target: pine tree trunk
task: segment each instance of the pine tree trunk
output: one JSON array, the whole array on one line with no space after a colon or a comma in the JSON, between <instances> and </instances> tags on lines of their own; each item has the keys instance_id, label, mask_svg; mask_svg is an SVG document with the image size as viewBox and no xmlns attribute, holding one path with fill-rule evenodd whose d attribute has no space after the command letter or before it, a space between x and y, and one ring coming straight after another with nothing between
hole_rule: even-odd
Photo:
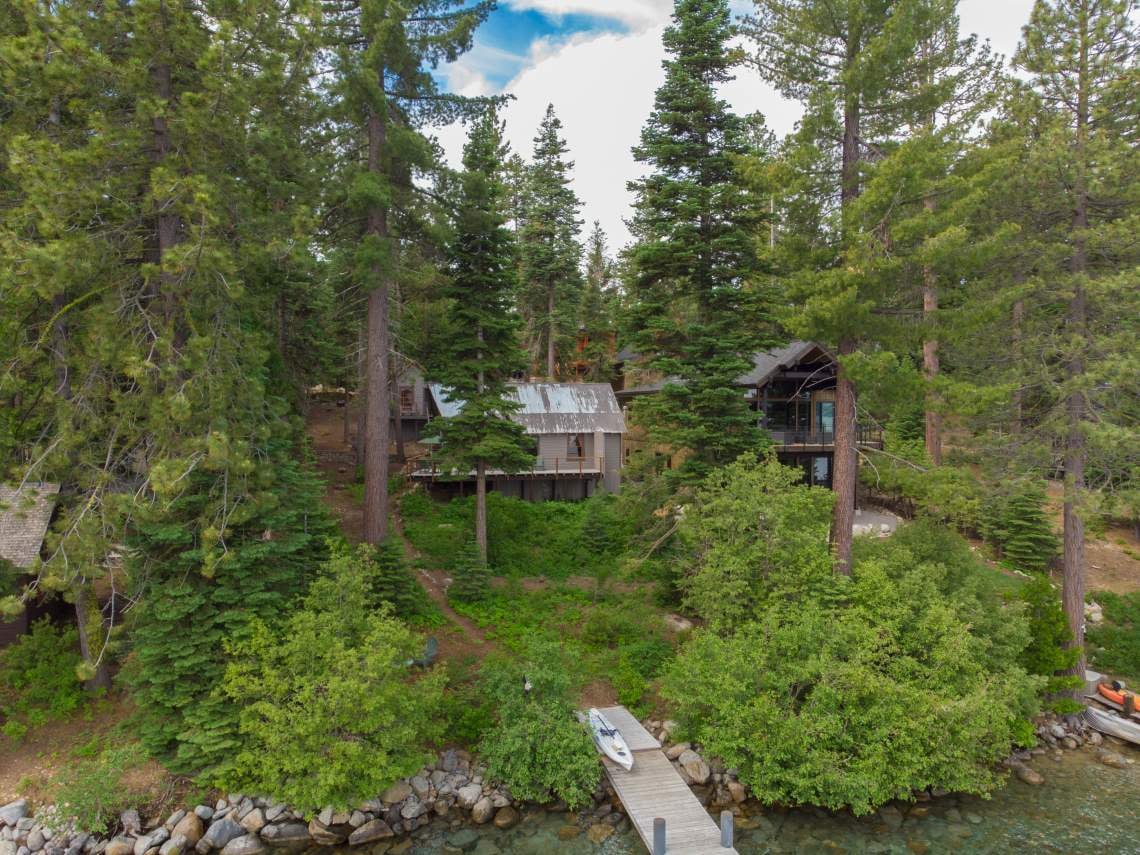
<instances>
[{"instance_id":1,"label":"pine tree trunk","mask_svg":"<svg viewBox=\"0 0 1140 855\"><path fill-rule=\"evenodd\" d=\"M106 661L97 661L92 649L88 632L88 591L87 582L79 581L75 586L74 591L76 620L81 657L83 662L91 664L96 669L92 678L84 682L84 687L87 691L106 690L111 689L111 680Z\"/></svg>"},{"instance_id":2,"label":"pine tree trunk","mask_svg":"<svg viewBox=\"0 0 1140 855\"><path fill-rule=\"evenodd\" d=\"M357 466L363 467L366 444L367 428L366 418L367 414L367 377L368 373L367 360L368 349L367 324L360 327L358 342L358 366L356 408L357 432L355 449Z\"/></svg>"},{"instance_id":3,"label":"pine tree trunk","mask_svg":"<svg viewBox=\"0 0 1140 855\"><path fill-rule=\"evenodd\" d=\"M1083 18L1080 39L1076 113L1075 201L1072 221L1073 249L1071 264L1074 286L1066 318L1069 337L1076 349L1069 359L1066 372L1071 388L1066 401L1067 427L1064 464L1065 478L1065 498L1063 508L1063 558L1062 603L1072 636L1070 645L1079 651L1078 661L1066 673L1083 678L1085 667L1084 640L1084 557L1085 539L1084 522L1078 505L1085 488L1085 468L1087 453L1083 428L1087 415L1082 383L1085 372L1085 356L1088 338L1086 293L1084 282L1088 269L1087 241L1085 235L1089 226L1086 166L1089 111L1088 21Z\"/></svg>"},{"instance_id":4,"label":"pine tree trunk","mask_svg":"<svg viewBox=\"0 0 1140 855\"><path fill-rule=\"evenodd\" d=\"M1012 305L1011 330L1011 343L1015 360L1020 361L1021 357L1024 313L1024 302L1019 299ZM1022 434L1024 424L1023 409L1023 386L1019 383L1013 392L1012 403L1012 419L1010 429L1013 436Z\"/></svg>"},{"instance_id":5,"label":"pine tree trunk","mask_svg":"<svg viewBox=\"0 0 1140 855\"><path fill-rule=\"evenodd\" d=\"M926 393L925 424L925 449L934 466L940 466L942 462L942 417L936 406L936 395L932 387L939 374L939 343L933 328L937 318L939 303L939 294L936 274L930 265L923 265L923 314L929 337L923 342L923 370L925 379L929 385ZM934 199L928 196L923 203L927 211L933 212L935 207Z\"/></svg>"},{"instance_id":6,"label":"pine tree trunk","mask_svg":"<svg viewBox=\"0 0 1140 855\"><path fill-rule=\"evenodd\" d=\"M389 412L390 391L389 376L389 287L386 270L379 264L374 264L371 271L374 286L368 297L368 319L366 385L367 390L364 447L365 488L364 513L364 541L375 545L384 540L388 532ZM386 138L386 131L383 117L373 109L368 119L368 169L376 174L381 171L381 157ZM387 239L387 212L382 206L374 205L368 210L368 234L382 240Z\"/></svg>"},{"instance_id":7,"label":"pine tree trunk","mask_svg":"<svg viewBox=\"0 0 1140 855\"><path fill-rule=\"evenodd\" d=\"M857 457L856 394L854 384L847 378L845 370L840 366L837 376L833 473L833 488L836 495L831 528L831 544L834 554L836 573L850 576L858 461ZM841 195L845 220L848 206L859 197L859 180L858 173L859 153L858 146L860 119L858 102L850 97L845 107L842 152ZM854 353L857 343L849 338L838 341L840 357Z\"/></svg>"},{"instance_id":8,"label":"pine tree trunk","mask_svg":"<svg viewBox=\"0 0 1140 855\"><path fill-rule=\"evenodd\" d=\"M486 472L486 465L484 461L478 461L476 472L476 484L477 488L476 496L475 531L476 543L480 556L484 563L487 561L488 550L487 527L486 486L487 479Z\"/></svg>"},{"instance_id":9,"label":"pine tree trunk","mask_svg":"<svg viewBox=\"0 0 1140 855\"><path fill-rule=\"evenodd\" d=\"M837 380L835 423L833 481L835 495L831 533L831 544L834 552L836 573L850 575L858 462L856 442L856 413L854 385L846 378L844 369L840 367ZM854 341L845 340L840 342L839 355L845 355L855 352Z\"/></svg>"},{"instance_id":10,"label":"pine tree trunk","mask_svg":"<svg viewBox=\"0 0 1140 855\"><path fill-rule=\"evenodd\" d=\"M546 321L547 333L547 345L546 376L552 382L555 378L555 324L554 320L555 304L555 296L553 287L550 287L547 294L547 317Z\"/></svg>"}]
</instances>

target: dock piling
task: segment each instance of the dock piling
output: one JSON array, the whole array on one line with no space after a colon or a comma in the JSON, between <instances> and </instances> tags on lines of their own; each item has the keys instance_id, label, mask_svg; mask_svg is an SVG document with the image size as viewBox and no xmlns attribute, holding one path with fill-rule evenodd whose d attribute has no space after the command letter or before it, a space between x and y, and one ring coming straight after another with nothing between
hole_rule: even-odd
<instances>
[{"instance_id":1,"label":"dock piling","mask_svg":"<svg viewBox=\"0 0 1140 855\"><path fill-rule=\"evenodd\" d=\"M723 810L720 815L721 844L722 848L731 849L734 845L734 818L732 812L728 810Z\"/></svg>"},{"instance_id":2,"label":"dock piling","mask_svg":"<svg viewBox=\"0 0 1140 855\"><path fill-rule=\"evenodd\" d=\"M666 822L664 818L656 817L653 821L653 855L666 855Z\"/></svg>"}]
</instances>

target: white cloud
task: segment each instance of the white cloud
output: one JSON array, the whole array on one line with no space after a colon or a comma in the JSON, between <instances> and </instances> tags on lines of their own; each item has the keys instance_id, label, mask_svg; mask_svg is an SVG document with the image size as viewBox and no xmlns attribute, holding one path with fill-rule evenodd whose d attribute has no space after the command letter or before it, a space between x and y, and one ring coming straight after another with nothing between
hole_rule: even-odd
<instances>
[{"instance_id":1,"label":"white cloud","mask_svg":"<svg viewBox=\"0 0 1140 855\"><path fill-rule=\"evenodd\" d=\"M574 188L584 203L582 215L587 224L600 219L614 252L630 239L624 220L632 214L626 183L644 173L631 151L652 108L655 91L663 81L661 36L673 6L668 0L508 0L515 9L532 8L551 14L578 12L617 15L618 7L630 22L639 16L649 23L625 33L584 33L565 40L542 38L531 44L522 71L501 90L516 96L503 113L512 149L529 159L533 149L533 138L548 103L553 103L563 125L571 156L575 161ZM1027 21L1033 0L961 0L962 32L976 31L991 40L995 49L1009 56L1016 47L1022 25ZM738 113L761 111L777 135L789 132L801 113L798 105L783 100L751 70L742 67L721 92ZM488 94L492 90L480 69L482 61L475 49L449 69L454 90L469 94ZM437 133L453 165L459 165L465 131L460 125Z\"/></svg>"}]
</instances>

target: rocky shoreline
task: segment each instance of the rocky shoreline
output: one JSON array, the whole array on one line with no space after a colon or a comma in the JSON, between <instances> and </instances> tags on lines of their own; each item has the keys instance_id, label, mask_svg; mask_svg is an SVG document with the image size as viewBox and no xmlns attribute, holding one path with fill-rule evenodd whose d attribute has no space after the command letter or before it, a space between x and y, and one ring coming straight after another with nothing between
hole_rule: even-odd
<instances>
[{"instance_id":1,"label":"rocky shoreline","mask_svg":"<svg viewBox=\"0 0 1140 855\"><path fill-rule=\"evenodd\" d=\"M409 835L434 822L450 823L449 851L472 851L480 840L472 826L491 824L500 829L512 828L530 806L513 799L508 789L486 780L486 769L465 751L451 748L414 776L396 783L378 797L347 811L324 810L310 818L272 800L231 793L211 805L203 804L146 820L134 809L122 812L115 834L102 837L79 831L50 804L30 817L25 799L0 807L0 855L273 855L298 855L308 850L333 847L370 847L370 855L401 855L413 846ZM663 751L703 805L711 809L731 810L740 816L749 794L732 769L701 755L699 746L671 741L673 722L648 720L643 724L662 743ZM1027 762L1036 757L1049 756L1059 760L1064 750L1092 750L1101 764L1119 768L1133 762L1111 748L1113 741L1088 728L1081 716L1045 716L1037 721L1038 747L1013 753L1005 764L1026 784L1039 785L1046 779ZM567 826L566 834L584 834L592 843L600 843L629 823L613 791L603 777L594 794L594 804L581 812L581 827ZM935 791L916 794L916 801L927 801L947 794ZM898 810L889 805L880 811L888 820ZM565 812L567 806L557 803L548 809Z\"/></svg>"}]
</instances>

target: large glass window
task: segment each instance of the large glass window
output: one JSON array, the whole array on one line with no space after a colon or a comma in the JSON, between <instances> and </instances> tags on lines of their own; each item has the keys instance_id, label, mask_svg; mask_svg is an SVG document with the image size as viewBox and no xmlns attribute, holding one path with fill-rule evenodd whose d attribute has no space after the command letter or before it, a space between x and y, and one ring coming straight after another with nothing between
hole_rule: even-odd
<instances>
[{"instance_id":1,"label":"large glass window","mask_svg":"<svg viewBox=\"0 0 1140 855\"><path fill-rule=\"evenodd\" d=\"M818 401L816 404L816 432L824 434L834 434L835 426L835 403L831 401Z\"/></svg>"},{"instance_id":2,"label":"large glass window","mask_svg":"<svg viewBox=\"0 0 1140 855\"><path fill-rule=\"evenodd\" d=\"M811 460L811 484L816 486L831 487L832 478L831 473L831 456L814 456Z\"/></svg>"}]
</instances>

